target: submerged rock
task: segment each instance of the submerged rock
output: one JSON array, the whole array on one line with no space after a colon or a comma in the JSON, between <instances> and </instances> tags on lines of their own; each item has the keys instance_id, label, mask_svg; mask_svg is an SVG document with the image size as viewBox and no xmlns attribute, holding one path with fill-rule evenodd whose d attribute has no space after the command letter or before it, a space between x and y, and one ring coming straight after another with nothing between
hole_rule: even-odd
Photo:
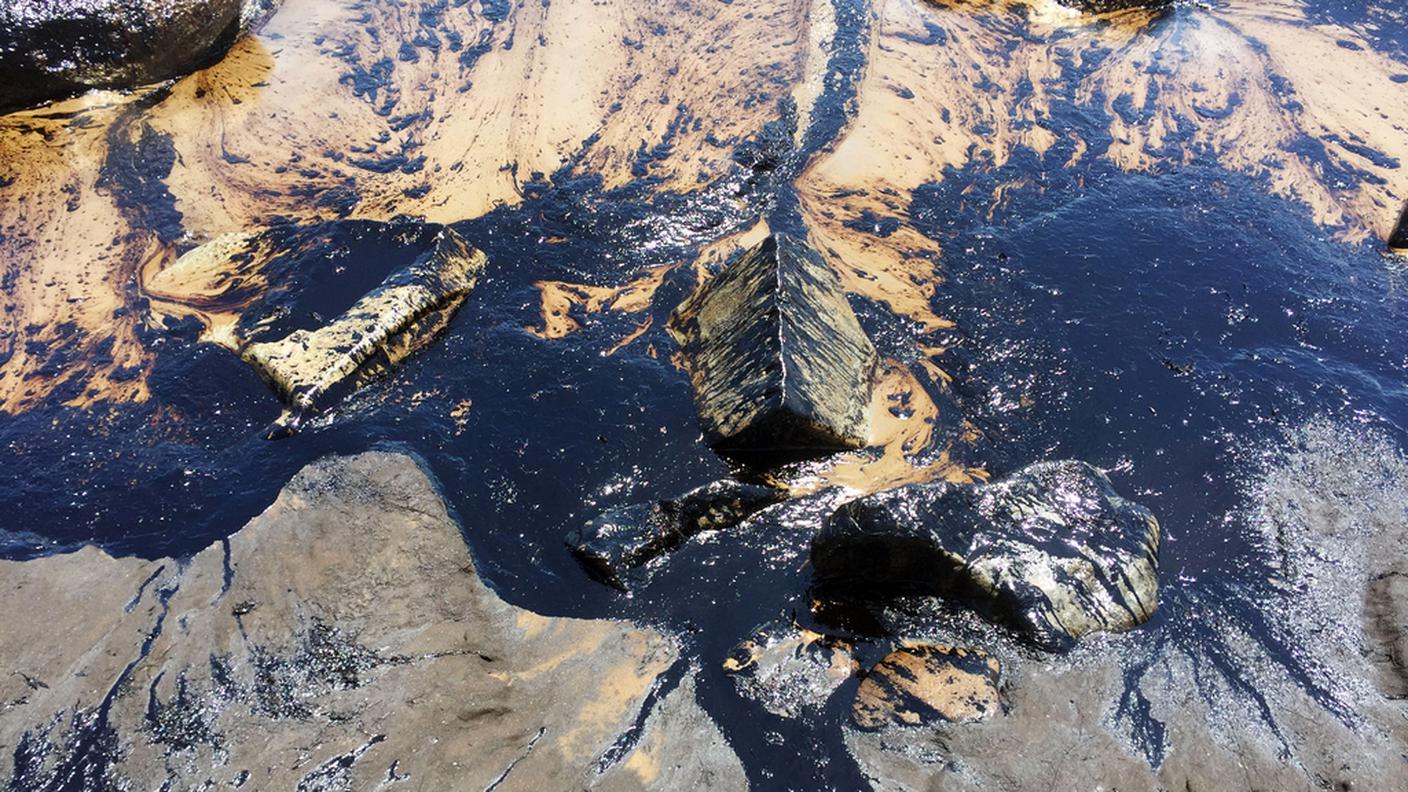
<instances>
[{"instance_id":1,"label":"submerged rock","mask_svg":"<svg viewBox=\"0 0 1408 792\"><path fill-rule=\"evenodd\" d=\"M473 289L485 266L487 257L446 226L433 238L431 248L404 269L392 275L340 315L317 329L296 329L281 340L251 343L241 349L241 357L258 371L287 404L289 410L280 422L293 430L306 414L312 413L417 351L442 331L467 294Z\"/></svg>"},{"instance_id":2,"label":"submerged rock","mask_svg":"<svg viewBox=\"0 0 1408 792\"><path fill-rule=\"evenodd\" d=\"M838 687L857 673L859 666L849 642L799 627L789 620L780 620L757 627L752 635L733 649L723 666L733 679L739 694L757 703L774 715L795 719L809 710L819 710Z\"/></svg>"},{"instance_id":3,"label":"submerged rock","mask_svg":"<svg viewBox=\"0 0 1408 792\"><path fill-rule=\"evenodd\" d=\"M678 661L677 644L658 632L621 621L545 617L505 603L481 581L457 527L426 474L410 458L385 452L316 461L297 475L267 510L230 538L186 562L112 558L94 549L27 562L0 562L0 651L15 674L0 675L0 786L12 789L70 788L371 789L401 781L432 789L678 788L711 778L724 789L746 787L741 766L693 696L689 677L651 706Z\"/></svg>"},{"instance_id":4,"label":"submerged rock","mask_svg":"<svg viewBox=\"0 0 1408 792\"><path fill-rule=\"evenodd\" d=\"M842 504L814 540L811 557L819 584L905 589L939 594L965 603L1014 627L1047 649L1062 649L1091 631L1124 631L1145 622L1156 610L1159 525L1148 509L1119 497L1102 472L1084 462L1066 461L1033 464L999 483L971 486L944 483L909 485Z\"/></svg>"},{"instance_id":5,"label":"submerged rock","mask_svg":"<svg viewBox=\"0 0 1408 792\"><path fill-rule=\"evenodd\" d=\"M814 451L864 447L869 442L871 381L878 354L856 318L834 273L803 240L775 233L750 250L678 309L672 323L684 346L684 360L692 380L699 419L710 445L723 451Z\"/></svg>"},{"instance_id":6,"label":"submerged rock","mask_svg":"<svg viewBox=\"0 0 1408 792\"><path fill-rule=\"evenodd\" d=\"M897 648L873 667L859 686L852 708L852 719L862 729L873 730L889 725L912 726L937 722L959 723L981 720L1001 709L999 689L1001 666L996 658L981 650L920 643L914 643Z\"/></svg>"},{"instance_id":7,"label":"submerged rock","mask_svg":"<svg viewBox=\"0 0 1408 792\"><path fill-rule=\"evenodd\" d=\"M756 512L785 498L785 492L772 487L721 480L693 490L677 498L613 510L601 515L567 537L567 544L592 574L600 580L623 590L628 588L628 573L678 546L699 533L732 527Z\"/></svg>"},{"instance_id":8,"label":"submerged rock","mask_svg":"<svg viewBox=\"0 0 1408 792\"><path fill-rule=\"evenodd\" d=\"M125 88L169 79L211 64L220 59L238 37L266 19L279 0L16 0L0 4L0 113L61 98L93 88Z\"/></svg>"}]
</instances>

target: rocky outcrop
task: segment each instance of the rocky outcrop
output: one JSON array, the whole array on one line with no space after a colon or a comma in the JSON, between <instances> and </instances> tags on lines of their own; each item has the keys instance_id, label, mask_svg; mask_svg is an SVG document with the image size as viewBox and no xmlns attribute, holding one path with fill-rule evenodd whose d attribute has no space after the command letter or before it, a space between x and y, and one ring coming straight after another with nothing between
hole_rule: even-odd
<instances>
[{"instance_id":1,"label":"rocky outcrop","mask_svg":"<svg viewBox=\"0 0 1408 792\"><path fill-rule=\"evenodd\" d=\"M820 710L833 692L859 670L851 643L797 626L789 620L778 620L757 627L751 636L735 647L722 666L733 680L740 695L757 703L774 715L792 718Z\"/></svg>"},{"instance_id":2,"label":"rocky outcrop","mask_svg":"<svg viewBox=\"0 0 1408 792\"><path fill-rule=\"evenodd\" d=\"M852 708L852 721L862 729L873 730L889 725L914 726L935 722L962 723L981 720L1000 711L1001 701L999 690L1001 664L996 658L981 650L922 643L909 643L894 650L871 669L859 686Z\"/></svg>"},{"instance_id":3,"label":"rocky outcrop","mask_svg":"<svg viewBox=\"0 0 1408 792\"><path fill-rule=\"evenodd\" d=\"M720 480L691 491L677 498L613 510L601 515L567 537L567 545L595 578L623 590L628 589L630 573L702 532L730 528L758 511L783 499L786 492L769 486L742 483L734 480Z\"/></svg>"},{"instance_id":4,"label":"rocky outcrop","mask_svg":"<svg viewBox=\"0 0 1408 792\"><path fill-rule=\"evenodd\" d=\"M476 284L487 260L484 254L468 244L447 226L436 235L429 250L328 323L315 329L298 329L280 340L247 344L240 353L283 398L290 412L280 421L293 430L301 419L420 349L441 331Z\"/></svg>"},{"instance_id":5,"label":"rocky outcrop","mask_svg":"<svg viewBox=\"0 0 1408 792\"><path fill-rule=\"evenodd\" d=\"M802 239L775 233L751 249L676 310L671 329L683 343L684 361L693 382L697 412L709 443L716 449L735 452L832 450L863 447L869 442L871 380L878 354L856 318L834 273Z\"/></svg>"},{"instance_id":6,"label":"rocky outcrop","mask_svg":"<svg viewBox=\"0 0 1408 792\"><path fill-rule=\"evenodd\" d=\"M125 88L170 79L218 61L238 37L266 18L277 4L277 0L18 0L0 5L0 114L95 88Z\"/></svg>"},{"instance_id":7,"label":"rocky outcrop","mask_svg":"<svg viewBox=\"0 0 1408 792\"><path fill-rule=\"evenodd\" d=\"M849 502L838 509L815 538L811 556L818 582L827 587L897 588L937 594L972 605L977 610L1007 623L1047 649L1061 649L1090 632L1127 630L1147 620L1156 609L1159 524L1148 510L1119 496L1101 471L1083 462L1065 461L1033 464L999 483L971 486L942 483L905 486Z\"/></svg>"},{"instance_id":8,"label":"rocky outcrop","mask_svg":"<svg viewBox=\"0 0 1408 792\"><path fill-rule=\"evenodd\" d=\"M266 511L229 539L184 562L111 558L94 549L27 562L0 562L0 654L14 672L0 678L0 779L10 777L10 788L138 788L373 789L408 782L415 788L453 789L680 788L674 785L740 788L745 784L737 758L696 702L687 676L649 708L679 656L672 639L625 622L543 617L503 602L480 581L456 525L424 472L406 456L371 453L319 461L300 472Z\"/></svg>"}]
</instances>

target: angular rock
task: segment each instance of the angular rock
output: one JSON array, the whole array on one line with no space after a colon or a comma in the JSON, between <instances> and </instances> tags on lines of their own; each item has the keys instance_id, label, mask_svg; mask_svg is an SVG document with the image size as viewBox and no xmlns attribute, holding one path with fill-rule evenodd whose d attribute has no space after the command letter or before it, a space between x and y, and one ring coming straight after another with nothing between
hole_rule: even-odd
<instances>
[{"instance_id":1,"label":"angular rock","mask_svg":"<svg viewBox=\"0 0 1408 792\"><path fill-rule=\"evenodd\" d=\"M913 726L938 722L960 723L981 720L1001 710L999 687L1001 666L996 658L981 650L919 643L911 643L896 649L873 667L858 688L852 709L852 720L861 729L872 730L890 725Z\"/></svg>"},{"instance_id":2,"label":"angular rock","mask_svg":"<svg viewBox=\"0 0 1408 792\"><path fill-rule=\"evenodd\" d=\"M27 562L0 562L0 655L15 672L0 677L0 785L10 789L73 788L98 789L375 789L405 781L428 789L658 789L676 779L711 776L727 789L745 786L741 771L722 739L711 741L707 761L686 756L712 724L690 697L666 696L650 714L644 709L679 653L672 639L626 622L546 617L504 603L479 579L460 533L426 474L408 457L383 452L317 461L295 476L271 507L228 540L209 547L186 563L111 558L94 549ZM666 773L662 757L680 757Z\"/></svg>"},{"instance_id":3,"label":"angular rock","mask_svg":"<svg viewBox=\"0 0 1408 792\"><path fill-rule=\"evenodd\" d=\"M773 234L704 286L699 293L678 308L671 325L684 346L684 361L693 382L697 411L705 434L712 447L726 451L815 451L864 447L869 442L871 381L878 354L853 313L836 276L806 242L784 234Z\"/></svg>"},{"instance_id":4,"label":"angular rock","mask_svg":"<svg viewBox=\"0 0 1408 792\"><path fill-rule=\"evenodd\" d=\"M1120 497L1100 470L1080 461L1063 461L1032 464L999 483L971 486L944 483L911 485L857 499L841 506L814 539L811 556L818 584L903 589L937 594L961 601L1025 634L1045 649L1063 649L1088 632L1128 630L1149 619L1157 606L1157 564L1160 530L1155 517L1145 508Z\"/></svg>"},{"instance_id":5,"label":"angular rock","mask_svg":"<svg viewBox=\"0 0 1408 792\"><path fill-rule=\"evenodd\" d=\"M594 577L623 590L628 589L628 573L678 546L699 533L732 527L756 512L785 498L785 492L776 488L727 480L720 480L691 491L677 498L648 504L639 504L607 512L566 537L568 546Z\"/></svg>"},{"instance_id":6,"label":"angular rock","mask_svg":"<svg viewBox=\"0 0 1408 792\"><path fill-rule=\"evenodd\" d=\"M435 236L431 248L404 269L392 275L340 315L316 330L298 329L280 340L247 344L240 356L258 371L286 403L288 410L280 422L294 430L302 419L417 351L442 331L467 294L473 289L486 264L486 257L447 226Z\"/></svg>"},{"instance_id":7,"label":"angular rock","mask_svg":"<svg viewBox=\"0 0 1408 792\"><path fill-rule=\"evenodd\" d=\"M858 672L859 666L849 642L802 628L789 621L776 621L758 627L751 636L733 649L722 666L732 677L740 695L758 703L769 712L782 717L795 718L810 710L820 710L835 689Z\"/></svg>"},{"instance_id":8,"label":"angular rock","mask_svg":"<svg viewBox=\"0 0 1408 792\"><path fill-rule=\"evenodd\" d=\"M125 88L169 79L211 64L220 59L238 37L268 17L278 0L13 0L0 5L0 114L95 88Z\"/></svg>"},{"instance_id":9,"label":"angular rock","mask_svg":"<svg viewBox=\"0 0 1408 792\"><path fill-rule=\"evenodd\" d=\"M1388 241L1388 248L1392 251L1398 253L1408 253L1408 204L1406 204L1395 227Z\"/></svg>"}]
</instances>

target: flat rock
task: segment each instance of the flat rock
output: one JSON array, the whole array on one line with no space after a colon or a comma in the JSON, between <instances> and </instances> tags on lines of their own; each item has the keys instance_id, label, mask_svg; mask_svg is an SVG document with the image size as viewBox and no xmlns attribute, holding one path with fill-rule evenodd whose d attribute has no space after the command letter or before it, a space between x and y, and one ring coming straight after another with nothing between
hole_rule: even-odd
<instances>
[{"instance_id":1,"label":"flat rock","mask_svg":"<svg viewBox=\"0 0 1408 792\"><path fill-rule=\"evenodd\" d=\"M672 550L699 533L730 528L760 510L785 498L785 492L776 488L725 479L697 488L677 498L632 506L606 512L567 537L567 544L595 578L624 590L628 587L628 573Z\"/></svg>"},{"instance_id":2,"label":"flat rock","mask_svg":"<svg viewBox=\"0 0 1408 792\"><path fill-rule=\"evenodd\" d=\"M838 687L857 673L860 667L853 654L854 648L848 641L824 635L798 626L787 620L779 620L757 627L751 636L734 648L724 663L724 670L730 674L740 695L759 704L771 714L795 719L809 711L819 710Z\"/></svg>"},{"instance_id":3,"label":"flat rock","mask_svg":"<svg viewBox=\"0 0 1408 792\"><path fill-rule=\"evenodd\" d=\"M407 267L395 273L337 317L315 329L298 329L279 340L249 343L241 351L241 357L261 374L288 405L288 414L280 421L294 429L303 416L319 409L422 348L440 332L475 285L488 260L482 252L470 246L451 229L444 226L432 240L429 248Z\"/></svg>"},{"instance_id":4,"label":"flat rock","mask_svg":"<svg viewBox=\"0 0 1408 792\"><path fill-rule=\"evenodd\" d=\"M877 352L856 318L834 273L802 239L775 233L751 249L676 310L671 328L684 347L684 360L694 387L696 406L705 435L713 448L726 451L822 451L864 447L870 438L869 406Z\"/></svg>"},{"instance_id":5,"label":"flat rock","mask_svg":"<svg viewBox=\"0 0 1408 792\"><path fill-rule=\"evenodd\" d=\"M999 483L969 486L944 483L908 485L842 504L814 539L811 556L819 584L872 590L892 588L938 594L962 602L1017 629L1045 648L1062 649L1090 632L1127 630L1149 619L1157 606L1157 564L1160 528L1148 509L1119 497L1103 473L1084 462L1066 461L1032 464Z\"/></svg>"},{"instance_id":6,"label":"flat rock","mask_svg":"<svg viewBox=\"0 0 1408 792\"><path fill-rule=\"evenodd\" d=\"M268 16L278 0L16 0L0 5L0 113L75 94L93 88L125 88L165 80L204 67L220 59L237 38Z\"/></svg>"},{"instance_id":7,"label":"flat rock","mask_svg":"<svg viewBox=\"0 0 1408 792\"><path fill-rule=\"evenodd\" d=\"M199 553L187 563L112 558L94 549L27 562L0 562L0 651L18 672L0 677L0 779L10 777L10 788L141 788L370 789L399 780L430 789L662 788L678 779L711 778L728 789L745 786L740 765L693 698L688 678L647 714L651 693L679 657L673 640L627 622L543 617L503 602L480 581L461 535L426 474L409 457L381 452L317 461L298 474L266 511L229 539ZM695 758L672 743L686 734L707 749Z\"/></svg>"},{"instance_id":8,"label":"flat rock","mask_svg":"<svg viewBox=\"0 0 1408 792\"><path fill-rule=\"evenodd\" d=\"M852 708L852 719L859 728L873 730L889 725L912 726L938 722L963 723L981 720L1001 710L999 689L1001 666L999 660L983 650L921 643L912 643L897 648L873 667L859 686Z\"/></svg>"}]
</instances>

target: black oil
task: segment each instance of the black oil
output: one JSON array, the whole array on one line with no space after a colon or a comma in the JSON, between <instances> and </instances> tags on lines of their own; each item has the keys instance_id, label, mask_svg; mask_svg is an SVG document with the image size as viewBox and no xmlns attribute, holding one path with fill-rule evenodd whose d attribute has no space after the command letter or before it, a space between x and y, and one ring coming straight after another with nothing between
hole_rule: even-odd
<instances>
[{"instance_id":1,"label":"black oil","mask_svg":"<svg viewBox=\"0 0 1408 792\"><path fill-rule=\"evenodd\" d=\"M34 558L92 542L118 555L185 556L228 536L264 508L298 468L325 454L387 447L415 452L438 478L485 580L510 602L549 615L632 617L679 633L701 668L700 701L725 730L758 789L853 789L867 786L841 741L853 686L842 688L822 713L794 721L773 717L737 695L719 664L756 625L781 617L808 620L806 546L825 507L821 499L789 504L746 526L681 548L644 586L628 595L592 580L564 546L564 535L606 509L674 496L731 473L699 436L688 379L668 360L676 345L664 330L671 310L694 289L689 266L671 271L647 313L578 315L582 330L551 341L526 331L540 324L538 280L617 285L653 266L690 261L702 246L766 216L782 231L802 224L792 183L807 157L837 138L853 110L855 80L866 66L861 39L871 11L859 0L836 0L839 24L827 87L797 150L791 148L796 109L779 101L776 125L740 147L730 176L687 196L653 191L648 175L615 190L570 163L556 174L525 175L522 203L453 225L491 264L440 340L290 439L267 442L260 431L280 413L280 402L234 353L198 342L192 326L152 330L145 342L157 351L149 401L82 410L51 405L0 418L0 555ZM1163 525L1161 609L1137 634L1151 657L1172 643L1221 658L1216 615L1261 640L1286 671L1333 710L1335 703L1255 607L1273 564L1240 524L1250 449L1280 442L1287 429L1318 416L1378 430L1408 448L1408 270L1378 242L1348 243L1256 178L1229 173L1210 155L1148 173L1124 173L1089 156L1071 169L1060 145L1042 156L1025 150L999 167L982 157L913 191L903 217L875 217L851 230L886 237L903 221L943 245L942 275L933 308L957 326L926 343L947 348L940 362L954 378L954 393L932 392L983 431L972 460L997 477L1036 460L1077 457L1110 470L1117 489L1157 513ZM342 221L318 229L341 254L331 261L312 248L278 264L287 279L275 302L292 325L340 310L383 279L409 240L389 240L364 221ZM1110 118L1101 104L1068 96L1052 116L1095 150L1109 145ZM883 352L914 347L914 328L881 305L856 298L856 309ZM1132 740L1157 762L1163 733L1133 695L1120 706ZM1316 3L1325 19L1392 16L1371 3ZM967 197L1019 177L1026 181L994 212ZM1385 51L1402 54L1408 31L1380 25ZM119 177L113 189L153 189L148 173ZM645 335L613 354L602 354L650 316ZM1180 5L1153 25L1175 25L1198 9ZM1228 659L1213 670L1238 684L1249 678ZM927 43L944 47L947 34L935 27Z\"/></svg>"}]
</instances>

